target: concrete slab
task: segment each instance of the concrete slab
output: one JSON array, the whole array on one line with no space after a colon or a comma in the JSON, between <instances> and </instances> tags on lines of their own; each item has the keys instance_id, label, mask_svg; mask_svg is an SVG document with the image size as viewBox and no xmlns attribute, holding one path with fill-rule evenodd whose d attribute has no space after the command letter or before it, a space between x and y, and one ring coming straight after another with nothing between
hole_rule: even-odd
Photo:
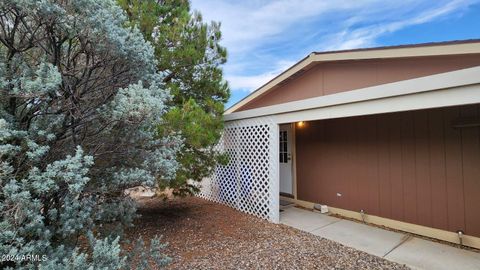
<instances>
[{"instance_id":1,"label":"concrete slab","mask_svg":"<svg viewBox=\"0 0 480 270\"><path fill-rule=\"evenodd\" d=\"M280 199L280 206L287 206L294 205L292 202Z\"/></svg>"},{"instance_id":2,"label":"concrete slab","mask_svg":"<svg viewBox=\"0 0 480 270\"><path fill-rule=\"evenodd\" d=\"M341 219L336 218L306 210L294 207L284 209L284 211L280 213L280 222L284 224L298 229L304 231L310 232L316 229L321 228L330 224L341 221Z\"/></svg>"},{"instance_id":3,"label":"concrete slab","mask_svg":"<svg viewBox=\"0 0 480 270\"><path fill-rule=\"evenodd\" d=\"M280 213L280 222L284 224L334 241L353 248L402 264L404 264L414 269L435 270L451 270L455 269L470 270L480 270L480 253L470 251L431 241L409 236L405 234L390 231L352 221L340 219L306 210L293 207L286 209Z\"/></svg>"},{"instance_id":4,"label":"concrete slab","mask_svg":"<svg viewBox=\"0 0 480 270\"><path fill-rule=\"evenodd\" d=\"M427 270L431 269L440 270L451 270L455 269L470 270L476 270L480 269L480 253L470 251L418 238L411 238L386 256L384 257L389 260L404 264L414 269L423 269Z\"/></svg>"},{"instance_id":5,"label":"concrete slab","mask_svg":"<svg viewBox=\"0 0 480 270\"><path fill-rule=\"evenodd\" d=\"M382 257L389 253L393 249L399 245L409 237L407 235L378 228L346 220L342 220L328 226L314 230L310 233L338 242L342 244L377 256Z\"/></svg>"}]
</instances>

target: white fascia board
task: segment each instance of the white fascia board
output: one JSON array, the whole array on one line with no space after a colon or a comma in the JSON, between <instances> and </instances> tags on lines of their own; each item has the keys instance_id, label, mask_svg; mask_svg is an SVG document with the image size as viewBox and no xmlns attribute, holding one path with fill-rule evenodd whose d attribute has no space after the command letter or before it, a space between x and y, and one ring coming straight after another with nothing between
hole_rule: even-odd
<instances>
[{"instance_id":1,"label":"white fascia board","mask_svg":"<svg viewBox=\"0 0 480 270\"><path fill-rule=\"evenodd\" d=\"M476 42L475 43L455 44L451 44L427 46L396 48L381 48L363 51L362 50L346 52L334 52L325 54L321 53L315 54L313 61L327 61L350 60L377 59L402 58L409 57L439 56L453 55L470 54L480 53L480 43Z\"/></svg>"},{"instance_id":2,"label":"white fascia board","mask_svg":"<svg viewBox=\"0 0 480 270\"><path fill-rule=\"evenodd\" d=\"M231 121L269 115L274 115L334 106L345 104L355 103L378 99L384 99L399 96L417 94L425 92L476 84L480 84L480 66L470 68L407 80L365 88L329 95L263 107L224 115L224 121Z\"/></svg>"},{"instance_id":3,"label":"white fascia board","mask_svg":"<svg viewBox=\"0 0 480 270\"><path fill-rule=\"evenodd\" d=\"M387 113L427 109L480 103L480 84L477 84L439 90L379 99L370 100L362 102L351 103L294 112L279 114L273 116L274 121L279 124L296 122L301 121L310 121L359 116Z\"/></svg>"}]
</instances>

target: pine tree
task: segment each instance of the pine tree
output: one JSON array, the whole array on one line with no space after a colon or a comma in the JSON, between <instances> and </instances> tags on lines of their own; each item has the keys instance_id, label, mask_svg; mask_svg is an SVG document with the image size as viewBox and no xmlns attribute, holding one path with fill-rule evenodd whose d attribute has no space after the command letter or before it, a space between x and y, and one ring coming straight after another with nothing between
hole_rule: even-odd
<instances>
[{"instance_id":1,"label":"pine tree","mask_svg":"<svg viewBox=\"0 0 480 270\"><path fill-rule=\"evenodd\" d=\"M217 163L224 160L223 156L215 151L215 146L220 138L223 127L222 117L225 104L229 97L229 86L223 78L221 65L225 63L227 55L226 49L219 44L221 37L220 24L215 22L204 23L200 12L191 12L189 0L117 0L126 11L132 24L138 27L144 35L154 46L158 69L165 75L164 82L173 95L171 102L173 109L165 115L163 124L157 128L161 134L180 134L184 141L181 151L178 152L177 159L180 165L174 181L166 182L160 182L160 186L173 188L175 194L180 195L191 194L198 190L195 183L210 175Z\"/></svg>"}]
</instances>

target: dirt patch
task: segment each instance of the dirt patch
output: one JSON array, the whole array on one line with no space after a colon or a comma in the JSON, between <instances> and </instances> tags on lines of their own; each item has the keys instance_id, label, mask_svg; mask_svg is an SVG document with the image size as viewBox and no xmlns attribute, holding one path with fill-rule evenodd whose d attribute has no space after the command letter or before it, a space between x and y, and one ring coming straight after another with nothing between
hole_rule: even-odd
<instances>
[{"instance_id":1,"label":"dirt patch","mask_svg":"<svg viewBox=\"0 0 480 270\"><path fill-rule=\"evenodd\" d=\"M195 198L176 199L165 202L160 199L152 198L144 198L139 201L141 218L137 220L135 227L127 231L127 235L131 240L141 236L147 240L152 238L156 235L163 235L163 241L169 244L166 252L173 260L168 269L408 269L407 267L383 259L342 245L334 242L284 225L271 223L240 212L226 206Z\"/></svg>"}]
</instances>

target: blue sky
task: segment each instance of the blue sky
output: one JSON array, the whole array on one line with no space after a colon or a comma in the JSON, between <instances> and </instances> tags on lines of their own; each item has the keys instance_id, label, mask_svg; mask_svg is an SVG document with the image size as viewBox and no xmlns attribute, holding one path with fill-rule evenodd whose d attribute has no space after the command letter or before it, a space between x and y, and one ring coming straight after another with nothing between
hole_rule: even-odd
<instances>
[{"instance_id":1,"label":"blue sky","mask_svg":"<svg viewBox=\"0 0 480 270\"><path fill-rule=\"evenodd\" d=\"M313 51L322 51L441 41L480 38L480 0L350 0L346 1L340 0L192 0L192 8L201 11L205 21L218 21L222 23L223 45L227 47L229 56L228 61L224 68L225 76L231 87L232 95L227 105L229 107Z\"/></svg>"}]
</instances>

